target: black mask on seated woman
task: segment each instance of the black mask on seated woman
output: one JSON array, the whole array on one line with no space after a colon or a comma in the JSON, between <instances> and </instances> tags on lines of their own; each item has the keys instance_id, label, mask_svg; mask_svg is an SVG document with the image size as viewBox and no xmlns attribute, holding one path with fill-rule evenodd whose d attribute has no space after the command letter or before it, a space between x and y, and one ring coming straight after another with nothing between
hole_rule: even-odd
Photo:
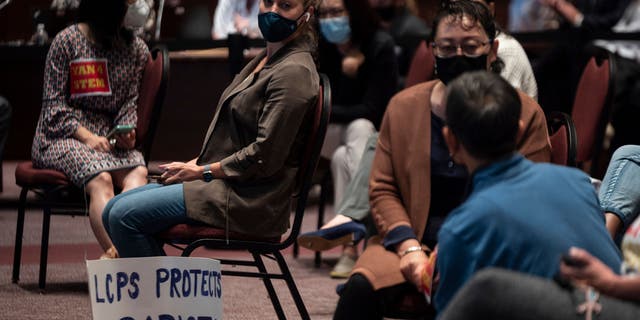
<instances>
[{"instance_id":1,"label":"black mask on seated woman","mask_svg":"<svg viewBox=\"0 0 640 320\"><path fill-rule=\"evenodd\" d=\"M486 70L488 54L484 54L476 57L469 57L462 55L457 55L452 57L444 58L436 56L435 59L435 69L437 77L446 85L451 81L460 75L466 72L481 70Z\"/></svg>"},{"instance_id":2,"label":"black mask on seated woman","mask_svg":"<svg viewBox=\"0 0 640 320\"><path fill-rule=\"evenodd\" d=\"M310 14L306 11L296 19L292 20L286 18L274 12L266 12L258 15L258 20L259 28L265 40L269 42L279 42L289 37L297 30L298 26L297 22L301 17L306 16L306 22L309 22Z\"/></svg>"}]
</instances>

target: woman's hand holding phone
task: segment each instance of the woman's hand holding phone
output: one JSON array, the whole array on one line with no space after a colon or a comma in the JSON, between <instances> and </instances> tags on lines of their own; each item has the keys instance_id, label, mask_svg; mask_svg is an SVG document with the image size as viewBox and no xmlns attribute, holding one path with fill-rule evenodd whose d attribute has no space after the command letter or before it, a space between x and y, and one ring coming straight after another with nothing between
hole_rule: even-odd
<instances>
[{"instance_id":1,"label":"woman's hand holding phone","mask_svg":"<svg viewBox=\"0 0 640 320\"><path fill-rule=\"evenodd\" d=\"M135 131L135 127L132 125L117 125L107 134L106 138L109 139L109 143L113 146L124 149L133 149L135 145L135 137L136 139Z\"/></svg>"},{"instance_id":2,"label":"woman's hand holding phone","mask_svg":"<svg viewBox=\"0 0 640 320\"><path fill-rule=\"evenodd\" d=\"M116 145L120 148L129 150L134 148L136 140L135 128L127 133L117 134L115 136L116 141Z\"/></svg>"}]
</instances>

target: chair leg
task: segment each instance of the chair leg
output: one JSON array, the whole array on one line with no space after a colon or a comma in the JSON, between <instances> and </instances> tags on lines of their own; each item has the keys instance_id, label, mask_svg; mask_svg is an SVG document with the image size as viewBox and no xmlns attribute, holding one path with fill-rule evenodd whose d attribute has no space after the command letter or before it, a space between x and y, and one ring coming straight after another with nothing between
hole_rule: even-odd
<instances>
[{"instance_id":1,"label":"chair leg","mask_svg":"<svg viewBox=\"0 0 640 320\"><path fill-rule=\"evenodd\" d=\"M287 265L282 255L279 251L275 251L274 255L279 266L284 279L287 285L298 310L300 315L300 318L305 320L310 319L310 317L295 283L293 278Z\"/></svg>"},{"instance_id":2,"label":"chair leg","mask_svg":"<svg viewBox=\"0 0 640 320\"><path fill-rule=\"evenodd\" d=\"M295 242L294 240L292 254L294 259L297 259L299 255L299 246L296 240Z\"/></svg>"},{"instance_id":3,"label":"chair leg","mask_svg":"<svg viewBox=\"0 0 640 320\"><path fill-rule=\"evenodd\" d=\"M41 251L40 259L39 280L38 284L41 291L45 291L47 267L48 253L49 234L50 226L51 210L49 206L45 205L43 212L42 232Z\"/></svg>"},{"instance_id":4,"label":"chair leg","mask_svg":"<svg viewBox=\"0 0 640 320\"><path fill-rule=\"evenodd\" d=\"M329 187L330 180L329 178L331 173L327 173L322 179L321 184L321 188L320 197L318 205L318 214L317 227L318 231L324 224L324 219L325 205L327 198L327 194ZM321 252L316 250L314 257L314 264L317 269L321 266Z\"/></svg>"},{"instance_id":5,"label":"chair leg","mask_svg":"<svg viewBox=\"0 0 640 320\"><path fill-rule=\"evenodd\" d=\"M19 277L21 264L22 242L23 238L24 224L25 215L26 201L28 190L27 188L22 188L20 195L20 201L18 210L18 214L16 226L16 233L14 251L14 255L12 275L12 282L16 284L19 280Z\"/></svg>"},{"instance_id":6,"label":"chair leg","mask_svg":"<svg viewBox=\"0 0 640 320\"><path fill-rule=\"evenodd\" d=\"M262 277L266 289L267 289L270 299L278 317L278 319L286 319L284 312L281 305L270 278L269 277L265 266L261 256L259 253L251 252L259 272L266 276Z\"/></svg>"}]
</instances>

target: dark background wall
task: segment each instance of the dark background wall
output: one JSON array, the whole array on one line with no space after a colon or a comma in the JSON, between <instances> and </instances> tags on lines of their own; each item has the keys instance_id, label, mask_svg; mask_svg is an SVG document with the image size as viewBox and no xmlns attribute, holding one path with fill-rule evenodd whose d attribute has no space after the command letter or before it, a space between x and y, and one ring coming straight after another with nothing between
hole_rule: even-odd
<instances>
[{"instance_id":1,"label":"dark background wall","mask_svg":"<svg viewBox=\"0 0 640 320\"><path fill-rule=\"evenodd\" d=\"M0 11L0 42L17 41L28 41L35 30L36 22L33 17L38 13L37 21L42 21L46 23L46 29L51 37L61 30L75 18L75 11L59 12L50 9L51 0L12 0L12 2ZM188 25L187 20L195 16L200 17L206 16L210 28L211 22L218 0L178 0L179 5L174 6L175 0L165 0L165 7L163 17L162 30L163 38L178 38ZM159 0L155 0L155 6L158 6Z\"/></svg>"}]
</instances>

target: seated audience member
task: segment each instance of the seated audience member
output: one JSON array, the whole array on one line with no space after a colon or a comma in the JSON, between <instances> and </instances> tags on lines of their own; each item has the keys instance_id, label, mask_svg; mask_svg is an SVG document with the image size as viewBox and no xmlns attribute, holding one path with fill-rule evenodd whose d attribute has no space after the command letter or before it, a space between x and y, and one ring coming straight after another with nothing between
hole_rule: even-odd
<instances>
[{"instance_id":1,"label":"seated audience member","mask_svg":"<svg viewBox=\"0 0 640 320\"><path fill-rule=\"evenodd\" d=\"M299 245L316 250L327 250L339 245L347 244L342 254L354 259L357 255L356 248L350 244L353 239L359 240L364 237L366 228L362 223L369 222L370 209L369 204L369 176L377 142L377 133L369 137L362 156L361 161L352 177L351 181L344 190L344 195L341 202L335 202L337 215L327 223L318 231L302 234L299 239ZM503 68L502 71L497 70L512 83L516 83L530 89L527 95L534 96L536 85L526 56L522 50L520 55L508 55L505 62L507 67ZM447 64L447 59L438 58L440 71L448 69L456 75L466 70ZM458 173L457 168L448 168L444 162L443 175L450 178L459 177L466 182L466 175ZM339 264L341 273L346 278L352 268L345 268L346 264ZM497 41L495 45L500 55L502 45L502 41ZM492 38L491 32L496 32L495 28L484 30ZM450 204L449 209L453 208L460 202L458 200ZM508 57L520 56L520 59L512 59ZM440 72L446 77L450 72ZM492 16L486 17L493 24ZM432 238L435 244L435 231ZM433 29L434 31L438 27L435 23ZM500 39L501 32L495 39ZM447 80L451 79L453 75L449 75ZM437 120L435 126L441 125ZM477 2L486 4L482 0ZM492 67L496 65L494 60ZM333 276L338 275L334 271ZM459 189L458 193L464 191ZM368 229L375 229L373 226ZM521 73L515 70L521 70ZM487 8L491 8L490 4Z\"/></svg>"},{"instance_id":2,"label":"seated audience member","mask_svg":"<svg viewBox=\"0 0 640 320\"><path fill-rule=\"evenodd\" d=\"M439 282L434 301L435 310L442 311L458 290L479 270L493 266L515 270L551 279L556 273L560 256L574 246L586 249L603 261L609 268L616 269L620 266L619 252L605 228L603 215L594 189L588 176L578 169L550 164L534 164L516 152L516 138L524 128L520 120L521 103L517 93L504 79L486 73L474 73L461 76L449 86L446 101L446 123L443 134L453 160L464 165L472 176L471 192L463 204L451 212L438 233L438 250L436 264L439 271Z\"/></svg>"},{"instance_id":3,"label":"seated audience member","mask_svg":"<svg viewBox=\"0 0 640 320\"><path fill-rule=\"evenodd\" d=\"M394 44L390 35L381 29L378 17L369 5L368 0L322 0L318 14L321 37L319 47L319 71L326 74L331 81L332 93L332 111L328 135L321 155L330 158L339 145L344 145L348 154L353 154L354 158L359 159L364 143L359 137L365 135L364 139L379 126L387 104L397 87L398 70L394 52ZM354 134L350 134L348 126L354 124ZM354 120L364 119L367 125L356 125L364 122ZM357 161L353 161L352 167L357 165ZM367 134L357 134L361 131Z\"/></svg>"},{"instance_id":4,"label":"seated audience member","mask_svg":"<svg viewBox=\"0 0 640 320\"><path fill-rule=\"evenodd\" d=\"M497 30L496 38L500 44L498 50L498 59L492 64L492 69L497 72L507 80L514 87L523 91L535 100L538 98L538 92L537 85L530 62L524 49L516 39L502 30L500 26L496 26ZM495 20L495 1L491 0L474 0L487 6ZM444 3L457 0L443 0L442 3Z\"/></svg>"},{"instance_id":5,"label":"seated audience member","mask_svg":"<svg viewBox=\"0 0 640 320\"><path fill-rule=\"evenodd\" d=\"M572 248L568 250L568 262L560 262L560 284L547 279L521 273L499 269L491 269L478 272L454 297L442 314L442 320L485 319L570 319L576 317L576 310L581 310L581 314L587 313L586 304L590 298L598 319L640 319L640 277L636 277L640 269L640 232L640 220L638 216L640 201L640 186L637 182L640 174L640 146L624 146L616 151L605 176L606 183L601 186L600 193L601 205L607 212L607 225L611 233L625 231L621 246L624 259L620 269L607 265L584 249ZM609 217L615 217L618 221L615 228L611 228ZM565 285L566 279L574 283L575 287Z\"/></svg>"},{"instance_id":6,"label":"seated audience member","mask_svg":"<svg viewBox=\"0 0 640 320\"><path fill-rule=\"evenodd\" d=\"M609 232L614 239L618 239L626 229L627 231L631 224L640 214L640 146L636 145L628 145L618 148L613 155L599 190L599 196L600 204L605 213L606 225ZM640 224L640 220L636 224Z\"/></svg>"},{"instance_id":7,"label":"seated audience member","mask_svg":"<svg viewBox=\"0 0 640 320\"><path fill-rule=\"evenodd\" d=\"M378 128L388 102L398 87L398 69L394 49L394 43L390 35L380 27L379 19L366 0L323 0L318 13L321 36L319 51L320 72L325 73L330 79L332 90L332 109L331 120L322 152L323 157L330 158L334 192L334 203L340 203L346 187L357 169L367 140ZM345 253L331 273L335 277L345 277L353 265L355 259L351 253Z\"/></svg>"},{"instance_id":8,"label":"seated audience member","mask_svg":"<svg viewBox=\"0 0 640 320\"><path fill-rule=\"evenodd\" d=\"M511 0L509 3L509 10L508 8L509 17L508 30L511 32L534 32L558 29L560 23L557 13L549 7L540 5L540 0Z\"/></svg>"},{"instance_id":9,"label":"seated audience member","mask_svg":"<svg viewBox=\"0 0 640 320\"><path fill-rule=\"evenodd\" d=\"M141 10L137 0L82 0L79 7L77 23L61 31L54 39L48 53L45 66L43 103L31 151L33 164L37 168L55 169L66 174L74 185L84 188L90 199L89 216L92 229L104 253L101 258L116 258L118 254L102 224L101 213L106 204L114 195L114 187L126 191L146 184L147 171L142 154L134 148L136 137L136 130L108 137L108 133L117 125L136 126L138 90L148 55L148 48L140 38L134 36L131 29L142 25L146 18ZM81 84L87 80L95 82L95 86ZM97 70L92 75L88 70Z\"/></svg>"},{"instance_id":10,"label":"seated audience member","mask_svg":"<svg viewBox=\"0 0 640 320\"><path fill-rule=\"evenodd\" d=\"M203 223L231 232L267 237L278 237L288 230L292 194L303 148L308 136L308 132L319 90L319 80L313 56L317 37L314 27L315 0L277 0L260 2L259 26L267 44L266 48L245 67L223 93L198 157L186 163L175 162L159 166L165 170L159 180L166 185L153 184L118 195L108 203L103 214L104 223L122 257L133 257L165 255L162 246L154 239L155 234L176 224L196 222Z\"/></svg>"},{"instance_id":11,"label":"seated audience member","mask_svg":"<svg viewBox=\"0 0 640 320\"><path fill-rule=\"evenodd\" d=\"M557 110L569 113L574 100L578 83L583 70L591 55L590 44L594 34L599 33L610 32L612 27L619 21L630 0L579 0L571 2L566 0L535 0L540 4L547 6L557 12L562 18L563 23L559 25L558 40L552 47L537 58L534 64L534 73L538 81L540 97L539 101L546 112Z\"/></svg>"},{"instance_id":12,"label":"seated audience member","mask_svg":"<svg viewBox=\"0 0 640 320\"><path fill-rule=\"evenodd\" d=\"M401 77L406 76L413 55L421 41L425 40L429 37L430 31L426 23L407 8L406 0L369 0L370 5L373 7L380 18L382 27L390 33L396 45L395 49L398 59L399 73ZM401 89L404 84L400 84Z\"/></svg>"},{"instance_id":13,"label":"seated audience member","mask_svg":"<svg viewBox=\"0 0 640 320\"><path fill-rule=\"evenodd\" d=\"M371 238L355 266L341 294L335 314L335 319L367 318L377 319L413 302L418 303L413 308L426 308L424 296L417 290L415 275L420 275L428 256L420 250L421 246L435 247L438 228L449 212L461 202L466 192L468 175L464 167L455 164L449 156L441 131L445 118L444 98L447 85L460 74L470 71L487 70L496 57L498 42L494 41L495 26L487 8L481 4L467 0L448 3L436 16L434 23L434 48L440 79L413 86L398 93L390 102L381 127L369 180L371 213L380 236ZM518 150L533 161L550 161L550 148L544 114L535 101L522 92L518 92L523 108L521 117L526 129L516 142Z\"/></svg>"},{"instance_id":14,"label":"seated audience member","mask_svg":"<svg viewBox=\"0 0 640 320\"><path fill-rule=\"evenodd\" d=\"M576 28L581 28L587 31L593 32L598 31L607 31L618 21L631 0L600 0L590 1L580 0L572 2L565 0L537 0L542 4L552 9L565 20L565 22Z\"/></svg>"},{"instance_id":15,"label":"seated audience member","mask_svg":"<svg viewBox=\"0 0 640 320\"><path fill-rule=\"evenodd\" d=\"M640 119L640 77L640 40L597 40L594 45L602 47L613 53L615 58L614 83L614 97L611 115L611 123L615 132L610 151L620 146L628 144L640 144L640 137L637 133L637 119ZM618 33L633 32L640 32L640 0L633 0L629 5L618 23L613 27L613 31Z\"/></svg>"},{"instance_id":16,"label":"seated audience member","mask_svg":"<svg viewBox=\"0 0 640 320\"><path fill-rule=\"evenodd\" d=\"M259 9L259 3L263 0L219 0L214 14L211 35L213 39L226 39L229 34L241 34L253 38L260 38L261 36L257 18Z\"/></svg>"}]
</instances>

